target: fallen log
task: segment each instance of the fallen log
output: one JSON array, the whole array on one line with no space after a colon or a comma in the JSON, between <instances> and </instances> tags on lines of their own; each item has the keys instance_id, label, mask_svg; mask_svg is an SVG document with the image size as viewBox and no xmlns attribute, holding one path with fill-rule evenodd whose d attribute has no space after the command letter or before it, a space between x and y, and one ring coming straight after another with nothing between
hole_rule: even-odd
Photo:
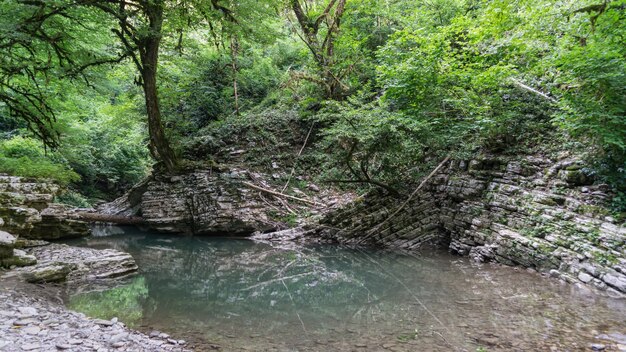
<instances>
[{"instance_id":1,"label":"fallen log","mask_svg":"<svg viewBox=\"0 0 626 352\"><path fill-rule=\"evenodd\" d=\"M103 222L116 224L123 225L138 225L145 224L146 220L141 217L116 215L108 214L93 213L79 212L76 214L79 220L90 222Z\"/></svg>"}]
</instances>

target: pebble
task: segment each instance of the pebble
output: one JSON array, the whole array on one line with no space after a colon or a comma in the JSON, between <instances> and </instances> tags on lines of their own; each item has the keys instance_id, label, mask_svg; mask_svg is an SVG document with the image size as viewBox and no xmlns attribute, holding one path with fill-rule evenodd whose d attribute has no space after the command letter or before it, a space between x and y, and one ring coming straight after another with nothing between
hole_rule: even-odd
<instances>
[{"instance_id":1,"label":"pebble","mask_svg":"<svg viewBox=\"0 0 626 352\"><path fill-rule=\"evenodd\" d=\"M39 333L41 330L42 329L36 326L30 326L32 327L27 327L22 329L21 331L24 333L31 335L35 335Z\"/></svg>"},{"instance_id":2,"label":"pebble","mask_svg":"<svg viewBox=\"0 0 626 352\"><path fill-rule=\"evenodd\" d=\"M30 307L18 307L18 311L22 314L22 318L26 318L36 316L38 315L38 311L34 308Z\"/></svg>"},{"instance_id":3,"label":"pebble","mask_svg":"<svg viewBox=\"0 0 626 352\"><path fill-rule=\"evenodd\" d=\"M114 323L112 321L100 319L96 319L95 318L94 323L105 326L112 326Z\"/></svg>"},{"instance_id":4,"label":"pebble","mask_svg":"<svg viewBox=\"0 0 626 352\"><path fill-rule=\"evenodd\" d=\"M601 351L605 350L606 346L603 344L592 344L591 347L592 350L595 351Z\"/></svg>"},{"instance_id":5,"label":"pebble","mask_svg":"<svg viewBox=\"0 0 626 352\"><path fill-rule=\"evenodd\" d=\"M72 347L72 345L66 344L57 344L54 346L58 349L65 350L71 349Z\"/></svg>"},{"instance_id":6,"label":"pebble","mask_svg":"<svg viewBox=\"0 0 626 352\"><path fill-rule=\"evenodd\" d=\"M29 351L39 349L41 348L41 345L38 343L27 343L29 344L24 344L21 346L22 350L27 351Z\"/></svg>"},{"instance_id":7,"label":"pebble","mask_svg":"<svg viewBox=\"0 0 626 352\"><path fill-rule=\"evenodd\" d=\"M20 326L25 326L38 323L38 320L32 319L21 319L13 322L13 325Z\"/></svg>"}]
</instances>

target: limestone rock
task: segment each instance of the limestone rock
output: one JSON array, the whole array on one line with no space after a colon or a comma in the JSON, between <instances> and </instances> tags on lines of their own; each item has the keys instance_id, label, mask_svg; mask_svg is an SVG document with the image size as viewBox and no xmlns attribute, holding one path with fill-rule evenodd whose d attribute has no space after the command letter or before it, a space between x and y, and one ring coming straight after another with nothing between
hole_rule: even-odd
<instances>
[{"instance_id":1,"label":"limestone rock","mask_svg":"<svg viewBox=\"0 0 626 352\"><path fill-rule=\"evenodd\" d=\"M70 207L56 204L51 204L55 196L59 191L59 187L53 183L33 180L25 178L0 175L0 216L3 220L0 224L0 229L7 231L26 239L54 239L84 236L89 234L90 230L87 223L79 220Z\"/></svg>"},{"instance_id":2,"label":"limestone rock","mask_svg":"<svg viewBox=\"0 0 626 352\"><path fill-rule=\"evenodd\" d=\"M130 254L112 249L101 250L89 248L75 247L59 244L50 244L45 247L35 247L28 249L29 253L38 259L38 265L14 270L16 275L21 275L31 282L38 282L79 281L87 279L99 279L116 277L135 272L138 268L136 263Z\"/></svg>"},{"instance_id":3,"label":"limestone rock","mask_svg":"<svg viewBox=\"0 0 626 352\"><path fill-rule=\"evenodd\" d=\"M594 182L584 171L584 164L574 159L555 161L542 156L528 156L509 160L492 156L477 157L462 167L457 162L434 177L416 194L411 198L401 212L394 214L402 201L373 191L360 201L325 215L318 226L306 232L307 236L330 238L346 243L369 243L391 247L414 248L425 243L442 244L454 253L469 256L477 262L494 261L508 265L518 265L553 275L568 282L585 283L609 293L626 293L626 224L615 223L615 219L607 219L608 210L603 206L611 191L601 185L576 187ZM411 191L415 185L406 188Z\"/></svg>"},{"instance_id":4,"label":"limestone rock","mask_svg":"<svg viewBox=\"0 0 626 352\"><path fill-rule=\"evenodd\" d=\"M206 172L200 171L174 176L156 176L149 179L120 199L99 208L101 212L118 215L134 215L141 214L148 226L161 232L203 234L222 234L247 235L257 231L265 232L277 228L266 212L266 205L256 192L245 186L242 182L248 180L246 172L231 170L228 172Z\"/></svg>"},{"instance_id":5,"label":"limestone rock","mask_svg":"<svg viewBox=\"0 0 626 352\"><path fill-rule=\"evenodd\" d=\"M0 259L9 258L13 256L16 239L14 236L4 231L0 231Z\"/></svg>"},{"instance_id":6,"label":"limestone rock","mask_svg":"<svg viewBox=\"0 0 626 352\"><path fill-rule=\"evenodd\" d=\"M42 265L23 273L23 276L27 282L36 283L57 282L61 282L66 281L68 275L72 270L72 266L65 263L47 263L46 265Z\"/></svg>"},{"instance_id":7,"label":"limestone rock","mask_svg":"<svg viewBox=\"0 0 626 352\"><path fill-rule=\"evenodd\" d=\"M579 169L572 170L568 169L559 171L559 178L569 184L576 186L582 186L589 185L593 183L593 178L587 175L583 170Z\"/></svg>"},{"instance_id":8,"label":"limestone rock","mask_svg":"<svg viewBox=\"0 0 626 352\"><path fill-rule=\"evenodd\" d=\"M40 212L41 221L34 224L33 228L27 237L30 239L38 239L51 240L65 238L71 238L88 236L91 232L89 223L79 220L71 207L59 204L52 204Z\"/></svg>"},{"instance_id":9,"label":"limestone rock","mask_svg":"<svg viewBox=\"0 0 626 352\"><path fill-rule=\"evenodd\" d=\"M12 257L3 259L0 260L0 266L6 267L10 267L14 266L19 267L34 265L38 262L35 256L27 254L25 251L19 249L15 249Z\"/></svg>"}]
</instances>

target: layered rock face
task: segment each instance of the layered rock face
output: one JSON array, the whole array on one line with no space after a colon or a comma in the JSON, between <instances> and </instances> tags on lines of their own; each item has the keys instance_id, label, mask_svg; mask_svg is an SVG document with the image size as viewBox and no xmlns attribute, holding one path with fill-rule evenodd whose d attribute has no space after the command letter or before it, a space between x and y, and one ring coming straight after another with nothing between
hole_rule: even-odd
<instances>
[{"instance_id":1,"label":"layered rock face","mask_svg":"<svg viewBox=\"0 0 626 352\"><path fill-rule=\"evenodd\" d=\"M266 231L276 228L276 224L270 219L266 212L267 206L260 198L257 192L245 186L242 182L248 179L247 172L234 171L226 172L197 171L189 174L172 176L162 175L154 176L137 186L121 199L106 205L101 211L109 214L133 216L141 216L149 227L162 232L208 235L213 234L244 235L257 231Z\"/></svg>"},{"instance_id":2,"label":"layered rock face","mask_svg":"<svg viewBox=\"0 0 626 352\"><path fill-rule=\"evenodd\" d=\"M378 195L371 195L337 212L331 213L321 221L321 225L308 233L345 242L361 243L366 242L411 249L427 242L445 243L452 252L470 256L477 261L495 261L506 264L524 266L559 277L567 281L587 283L616 294L626 293L626 227L611 217L603 205L607 199L607 187L603 185L593 186L581 163L574 160L557 161L535 156L527 156L517 160L485 156L477 160L452 162L448 169L440 173L395 216L389 218L404 200Z\"/></svg>"},{"instance_id":3,"label":"layered rock face","mask_svg":"<svg viewBox=\"0 0 626 352\"><path fill-rule=\"evenodd\" d=\"M90 233L89 225L85 222L79 220L77 215L73 212L72 208L58 204L51 204L55 195L59 193L59 188L56 184L37 181L25 178L0 175L0 229L23 238L52 240L62 238L86 236Z\"/></svg>"}]
</instances>

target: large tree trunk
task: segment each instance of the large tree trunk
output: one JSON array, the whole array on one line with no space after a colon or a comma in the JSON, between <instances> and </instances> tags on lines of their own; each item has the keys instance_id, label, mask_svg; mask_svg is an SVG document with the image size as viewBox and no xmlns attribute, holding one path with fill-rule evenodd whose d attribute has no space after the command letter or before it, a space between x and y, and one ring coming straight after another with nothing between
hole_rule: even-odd
<instances>
[{"instance_id":1,"label":"large tree trunk","mask_svg":"<svg viewBox=\"0 0 626 352\"><path fill-rule=\"evenodd\" d=\"M148 6L147 11L151 33L143 39L143 46L140 50L142 84L144 92L147 111L150 142L150 150L153 157L157 160L162 162L168 171L174 171L177 167L177 160L175 155L164 132L159 104L157 81L157 71L159 47L161 39L161 33L163 18L163 9L161 1L153 1Z\"/></svg>"}]
</instances>

